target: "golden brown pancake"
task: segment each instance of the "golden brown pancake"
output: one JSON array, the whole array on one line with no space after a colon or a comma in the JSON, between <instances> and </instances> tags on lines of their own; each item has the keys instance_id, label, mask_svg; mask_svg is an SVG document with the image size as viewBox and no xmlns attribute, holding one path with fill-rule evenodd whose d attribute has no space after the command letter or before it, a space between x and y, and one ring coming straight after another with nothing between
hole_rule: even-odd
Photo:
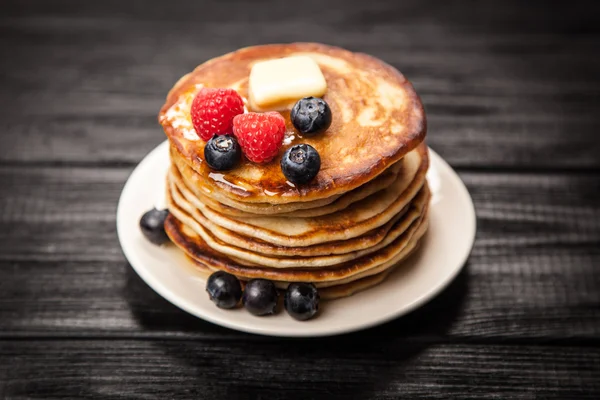
<instances>
[{"instance_id":1,"label":"golden brown pancake","mask_svg":"<svg viewBox=\"0 0 600 400\"><path fill-rule=\"evenodd\" d=\"M363 278L350 282L332 286L319 288L320 300L333 300L350 296L373 287L381 283L388 278L390 274L394 272L401 264L398 265L373 275L367 276ZM191 262L194 263L195 268L207 278L214 271L190 258ZM420 240L407 255L406 258L408 258L419 249ZM280 290L288 286L280 286Z\"/></svg>"},{"instance_id":2,"label":"golden brown pancake","mask_svg":"<svg viewBox=\"0 0 600 400\"><path fill-rule=\"evenodd\" d=\"M363 249L356 249L352 247L341 245L349 252L315 256L303 251L306 247L289 248L289 253L275 256L249 250L247 246L242 246L243 243L251 242L252 238L245 238L244 242L239 242L234 245L223 242L216 237L197 220L199 213L194 207L174 191L173 196L169 192L168 203L171 214L198 235L213 249L222 253L240 264L250 266L260 266L276 268L314 268L330 266L352 260L364 255L372 253L388 245L398 237L415 221L420 218L429 200L428 188L424 187L408 207L408 211L399 215L390 229L380 242ZM333 246L329 244L329 248L341 246L337 243ZM328 244L323 244L322 248L326 248Z\"/></svg>"},{"instance_id":3,"label":"golden brown pancake","mask_svg":"<svg viewBox=\"0 0 600 400\"><path fill-rule=\"evenodd\" d=\"M235 232L273 244L287 247L308 246L330 241L350 239L364 234L380 226L384 225L398 214L417 194L425 182L425 176L428 164L428 155L426 146L422 145L407 155L407 165L403 172L394 183L384 190L332 214L314 218L295 218L291 217L283 218L264 216L249 218L241 218L221 215L201 202L195 204L202 215L198 219L205 227L216 235L223 229ZM223 241L231 240L226 236L218 236ZM173 196L178 196L178 192L171 190ZM188 200L193 202L193 197Z\"/></svg>"},{"instance_id":4,"label":"golden brown pancake","mask_svg":"<svg viewBox=\"0 0 600 400\"><path fill-rule=\"evenodd\" d=\"M350 191L375 178L423 141L426 131L426 122L422 104L412 86L399 71L379 60L370 56L316 43L295 43L249 47L206 62L178 81L169 94L158 118L174 149L205 181L216 192L238 201L278 204L324 199ZM199 140L191 124L189 112L193 96L203 87L235 88L243 98L248 98L248 78L252 65L256 62L294 55L306 55L312 57L319 65L327 81L327 91L323 98L330 106L334 120L327 131L315 137L302 137L291 124L288 111L282 112L287 124L286 139L279 155L292 145L300 142L310 144L320 153L321 169L314 180L304 185L294 185L287 182L280 169L279 162L280 156L268 164L258 165L245 160L231 172L214 174L203 160L204 141Z\"/></svg>"},{"instance_id":5,"label":"golden brown pancake","mask_svg":"<svg viewBox=\"0 0 600 400\"><path fill-rule=\"evenodd\" d=\"M350 296L362 291L369 289L385 281L397 268L401 267L402 262L394 264L393 266L378 273L371 275L346 283L325 287L320 287L319 292L320 298L324 300L332 300ZM405 257L402 261L406 260L414 254L418 249L422 240L420 239L407 251Z\"/></svg>"},{"instance_id":6,"label":"golden brown pancake","mask_svg":"<svg viewBox=\"0 0 600 400\"><path fill-rule=\"evenodd\" d=\"M357 188L342 195L336 195L328 198L305 202L299 202L280 204L258 203L246 203L231 199L213 190L210 186L205 184L203 178L190 167L185 162L176 152L171 151L172 171L175 180L182 191L189 191L202 202L221 214L240 217L252 217L257 215L274 215L284 217L315 217L332 213L343 209L355 202L361 200L386 187L395 181L405 162L404 158L391 166L376 178Z\"/></svg>"},{"instance_id":7,"label":"golden brown pancake","mask_svg":"<svg viewBox=\"0 0 600 400\"><path fill-rule=\"evenodd\" d=\"M231 231L224 229L217 229L209 230L202 225L204 221L202 214L197 210L192 211L190 215L181 217L180 212L180 206L173 202L171 194L167 192L167 201L171 210L178 215L181 220L185 222L186 218L191 218L197 223L201 225L203 230L209 231L211 236L223 243L235 245L259 254L275 256L320 256L336 254L344 254L369 248L378 244L384 239L390 230L395 224L405 213L408 209L408 206L386 224L370 231L360 236L346 240L337 240L315 245L300 247L288 247L275 245ZM186 210L186 214L190 214Z\"/></svg>"},{"instance_id":8,"label":"golden brown pancake","mask_svg":"<svg viewBox=\"0 0 600 400\"><path fill-rule=\"evenodd\" d=\"M212 270L223 270L233 274L243 280L258 278L267 279L275 281L278 287L284 287L290 282L312 282L319 288L343 284L374 275L393 267L410 254L426 231L427 225L427 210L425 214L416 221L400 236L387 246L374 253L351 260L332 267L314 269L252 267L244 266L211 248L202 238L172 215L168 217L165 223L165 229L171 240L196 262L205 268Z\"/></svg>"},{"instance_id":9,"label":"golden brown pancake","mask_svg":"<svg viewBox=\"0 0 600 400\"><path fill-rule=\"evenodd\" d=\"M373 287L383 282L393 270L393 267L377 274L373 275L344 284L319 289L319 295L321 300L334 300L350 296Z\"/></svg>"},{"instance_id":10,"label":"golden brown pancake","mask_svg":"<svg viewBox=\"0 0 600 400\"><path fill-rule=\"evenodd\" d=\"M295 43L249 47L206 62L179 80L169 94L159 114L159 120L170 142L171 167L167 180L167 201L170 213L165 223L165 230L173 242L206 274L221 270L234 274L242 281L258 278L268 279L284 290L291 282L313 282L323 299L344 297L376 285L417 248L428 227L429 189L426 182L428 152L423 140L426 133L426 123L423 107L411 84L394 68L370 56L316 43ZM197 135L191 122L190 107L195 94L204 87L233 88L241 95L248 110L248 78L253 64L259 61L297 55L309 56L317 62L327 82L327 91L323 97L332 110L333 120L328 130L313 137L303 137L291 124L289 110L280 111L287 123L284 142L278 156L270 163L259 165L245 159L231 171L223 172L212 171L203 160L204 142ZM308 143L320 153L321 168L316 178L307 184L295 185L285 180L279 164L283 151L298 143Z\"/></svg>"}]
</instances>

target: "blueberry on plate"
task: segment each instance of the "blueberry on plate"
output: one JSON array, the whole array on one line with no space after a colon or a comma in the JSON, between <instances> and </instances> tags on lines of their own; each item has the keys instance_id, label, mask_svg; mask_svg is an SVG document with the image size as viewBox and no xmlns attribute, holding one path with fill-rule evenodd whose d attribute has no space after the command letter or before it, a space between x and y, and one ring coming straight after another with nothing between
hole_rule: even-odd
<instances>
[{"instance_id":1,"label":"blueberry on plate","mask_svg":"<svg viewBox=\"0 0 600 400\"><path fill-rule=\"evenodd\" d=\"M206 144L204 150L204 158L208 165L213 169L219 171L229 170L235 167L240 161L242 152L239 144L236 138L231 135L214 135Z\"/></svg>"},{"instance_id":2,"label":"blueberry on plate","mask_svg":"<svg viewBox=\"0 0 600 400\"><path fill-rule=\"evenodd\" d=\"M296 102L292 109L290 114L291 122L298 131L307 135L314 135L326 131L332 123L332 114L329 105L322 98L309 97L305 97Z\"/></svg>"},{"instance_id":3,"label":"blueberry on plate","mask_svg":"<svg viewBox=\"0 0 600 400\"><path fill-rule=\"evenodd\" d=\"M242 288L239 280L233 275L223 271L217 271L210 275L206 285L206 290L208 293L210 298L219 308L228 309L234 308L238 304L240 299L242 296Z\"/></svg>"},{"instance_id":4,"label":"blueberry on plate","mask_svg":"<svg viewBox=\"0 0 600 400\"><path fill-rule=\"evenodd\" d=\"M246 285L242 299L242 302L245 308L251 313L258 316L274 314L277 305L279 294L273 282L263 279L254 279L249 281Z\"/></svg>"},{"instance_id":5,"label":"blueberry on plate","mask_svg":"<svg viewBox=\"0 0 600 400\"><path fill-rule=\"evenodd\" d=\"M164 223L169 213L167 209L161 210L154 208L144 213L139 222L140 229L146 238L153 244L160 245L170 241L164 229Z\"/></svg>"},{"instance_id":6,"label":"blueberry on plate","mask_svg":"<svg viewBox=\"0 0 600 400\"><path fill-rule=\"evenodd\" d=\"M285 152L280 163L283 174L291 183L302 184L307 183L313 179L319 172L321 164L321 160L318 152L311 146L307 144L299 144L291 147Z\"/></svg>"},{"instance_id":7,"label":"blueberry on plate","mask_svg":"<svg viewBox=\"0 0 600 400\"><path fill-rule=\"evenodd\" d=\"M291 283L285 293L284 300L284 305L289 315L295 319L303 321L311 318L318 312L320 296L315 286L310 283Z\"/></svg>"}]
</instances>

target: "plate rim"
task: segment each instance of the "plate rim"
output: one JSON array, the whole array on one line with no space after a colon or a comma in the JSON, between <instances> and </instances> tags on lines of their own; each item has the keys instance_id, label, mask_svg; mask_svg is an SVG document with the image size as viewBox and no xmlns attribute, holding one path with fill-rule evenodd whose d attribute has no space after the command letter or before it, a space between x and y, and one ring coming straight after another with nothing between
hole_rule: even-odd
<instances>
[{"instance_id":1,"label":"plate rim","mask_svg":"<svg viewBox=\"0 0 600 400\"><path fill-rule=\"evenodd\" d=\"M452 187L457 188L461 197L468 200L464 206L468 208L467 212L470 222L468 227L470 234L468 238L469 244L460 258L460 263L442 280L402 306L383 313L366 322L362 322L354 325L334 325L314 331L294 330L278 331L266 326L245 325L223 316L216 314L206 314L186 298L179 296L166 285L162 284L148 269L143 267L143 263L132 247L125 245L124 235L127 218L124 214L126 210L124 205L133 189L137 176L143 172L145 166L154 159L156 153L165 152L169 140L165 140L148 153L129 175L119 197L116 215L117 234L122 251L128 263L149 287L166 300L175 306L196 317L227 328L248 333L277 337L319 337L339 335L367 329L385 323L409 313L420 307L434 298L450 284L462 270L470 255L475 242L477 223L475 207L472 199L464 183L456 172L442 157L429 147L430 161L430 167L436 163L448 171L453 182ZM377 290L376 286L368 290Z\"/></svg>"}]
</instances>

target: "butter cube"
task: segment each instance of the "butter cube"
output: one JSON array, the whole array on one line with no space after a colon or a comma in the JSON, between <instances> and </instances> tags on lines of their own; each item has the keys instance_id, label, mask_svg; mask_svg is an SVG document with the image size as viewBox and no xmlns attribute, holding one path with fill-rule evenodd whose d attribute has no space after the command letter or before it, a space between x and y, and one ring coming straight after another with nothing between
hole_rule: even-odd
<instances>
[{"instance_id":1,"label":"butter cube","mask_svg":"<svg viewBox=\"0 0 600 400\"><path fill-rule=\"evenodd\" d=\"M307 56L292 56L283 58L264 61L254 64L251 70L249 80L249 99L250 107L256 111L282 110L290 107L301 98L309 96L321 97L325 93L327 86L325 79L317 63L311 58Z\"/></svg>"}]
</instances>

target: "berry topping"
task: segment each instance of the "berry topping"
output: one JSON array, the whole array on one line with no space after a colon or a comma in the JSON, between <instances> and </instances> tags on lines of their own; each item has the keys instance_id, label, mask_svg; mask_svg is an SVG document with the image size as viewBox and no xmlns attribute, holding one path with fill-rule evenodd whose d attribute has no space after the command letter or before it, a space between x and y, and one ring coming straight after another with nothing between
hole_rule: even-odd
<instances>
[{"instance_id":1,"label":"berry topping","mask_svg":"<svg viewBox=\"0 0 600 400\"><path fill-rule=\"evenodd\" d=\"M245 290L242 298L242 302L247 310L251 313L258 316L274 314L277 304L279 294L273 282L263 279L252 279L246 285Z\"/></svg>"},{"instance_id":2,"label":"berry topping","mask_svg":"<svg viewBox=\"0 0 600 400\"><path fill-rule=\"evenodd\" d=\"M207 282L206 289L211 300L220 308L227 309L234 308L238 303L242 295L242 290L240 282L234 275L222 271L218 271L212 274L211 274Z\"/></svg>"},{"instance_id":3,"label":"berry topping","mask_svg":"<svg viewBox=\"0 0 600 400\"><path fill-rule=\"evenodd\" d=\"M235 137L231 135L223 135L219 136L215 135L207 143L204 149L204 159L211 168L218 171L228 170L233 168L241 160L241 149Z\"/></svg>"},{"instance_id":4,"label":"berry topping","mask_svg":"<svg viewBox=\"0 0 600 400\"><path fill-rule=\"evenodd\" d=\"M244 112L244 105L241 97L234 89L225 89L203 88L196 95L192 103L191 110L191 119L196 132L203 140L208 141L215 135L231 134L232 130L232 121L235 116Z\"/></svg>"},{"instance_id":5,"label":"berry topping","mask_svg":"<svg viewBox=\"0 0 600 400\"><path fill-rule=\"evenodd\" d=\"M168 242L169 240L164 228L164 223L169 213L169 210L159 210L155 208L144 213L139 222L140 227L143 234L151 243L158 245Z\"/></svg>"},{"instance_id":6,"label":"berry topping","mask_svg":"<svg viewBox=\"0 0 600 400\"><path fill-rule=\"evenodd\" d=\"M284 297L284 305L289 315L295 319L303 321L311 318L318 312L320 297L316 288L313 284L307 283L290 283Z\"/></svg>"},{"instance_id":7,"label":"berry topping","mask_svg":"<svg viewBox=\"0 0 600 400\"><path fill-rule=\"evenodd\" d=\"M255 113L252 112L236 116L233 121L233 131L245 155L250 161L258 163L265 163L271 161L278 153L283 141L285 132L285 121L282 115L277 112Z\"/></svg>"},{"instance_id":8,"label":"berry topping","mask_svg":"<svg viewBox=\"0 0 600 400\"><path fill-rule=\"evenodd\" d=\"M291 183L302 184L307 183L313 179L320 170L321 162L318 152L311 146L307 144L298 144L289 148L284 154L280 164L284 175Z\"/></svg>"},{"instance_id":9,"label":"berry topping","mask_svg":"<svg viewBox=\"0 0 600 400\"><path fill-rule=\"evenodd\" d=\"M296 102L292 109L290 116L292 122L295 128L300 132L310 136L323 132L328 129L332 121L332 114L329 106L322 98L306 97Z\"/></svg>"}]
</instances>

